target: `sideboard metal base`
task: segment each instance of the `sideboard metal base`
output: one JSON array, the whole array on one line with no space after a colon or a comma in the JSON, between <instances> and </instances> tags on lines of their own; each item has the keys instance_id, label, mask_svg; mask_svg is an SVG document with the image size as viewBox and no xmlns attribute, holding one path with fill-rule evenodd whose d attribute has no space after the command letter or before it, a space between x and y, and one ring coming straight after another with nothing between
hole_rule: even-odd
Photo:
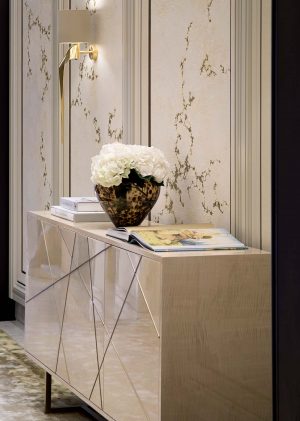
<instances>
[{"instance_id":1,"label":"sideboard metal base","mask_svg":"<svg viewBox=\"0 0 300 421\"><path fill-rule=\"evenodd\" d=\"M52 401L51 397L52 393L52 376L45 370L45 405L44 410L45 414L54 413L67 413L76 411L92 417L92 419L99 421L108 421L90 407L82 402L82 404L77 406L68 406L56 407L52 407Z\"/></svg>"}]
</instances>

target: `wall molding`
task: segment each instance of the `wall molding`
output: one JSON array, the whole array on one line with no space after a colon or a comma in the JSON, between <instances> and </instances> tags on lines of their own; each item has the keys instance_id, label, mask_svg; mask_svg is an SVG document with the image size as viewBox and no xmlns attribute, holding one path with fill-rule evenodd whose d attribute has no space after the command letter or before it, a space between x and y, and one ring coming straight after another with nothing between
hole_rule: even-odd
<instances>
[{"instance_id":1,"label":"wall molding","mask_svg":"<svg viewBox=\"0 0 300 421\"><path fill-rule=\"evenodd\" d=\"M20 304L24 304L26 276L23 269L23 260L22 256L26 253L23 249L23 236L22 232L23 228L23 204L22 173L23 159L22 155L23 143L23 0L11 0L10 3L10 225L9 268L10 272L9 277L9 291L10 297ZM51 178L53 189L53 202L57 202L61 193L63 180L60 169L61 165L62 148L59 142L58 125L58 50L56 32L56 12L58 8L65 0L55 0L53 3L53 14L52 18L53 26L53 49L52 83L53 113L52 128L53 132L52 145L52 165Z\"/></svg>"},{"instance_id":2,"label":"wall molding","mask_svg":"<svg viewBox=\"0 0 300 421\"><path fill-rule=\"evenodd\" d=\"M232 101L231 128L231 231L247 244L266 249L270 249L271 227L270 215L271 205L271 183L270 179L271 153L271 115L270 111L271 97L270 73L271 69L271 0L255 0L248 2L241 0L231 0L231 97ZM125 143L149 144L149 62L151 45L149 40L150 22L150 0L122 0L123 20L123 119L124 139ZM10 79L10 163L10 207L10 297L20 303L24 302L24 293L25 275L22 271L22 117L22 52L23 48L22 27L22 0L10 0L10 34L11 38L10 57L11 74ZM53 64L52 68L53 94L53 152L52 167L53 199L55 204L60 196L69 192L69 130L68 111L66 112L65 137L65 146L59 143L58 78L58 62L64 51L62 46L58 47L55 28L58 8L70 8L70 0L55 0L52 19L53 23ZM65 95L67 100L69 94L69 72L66 72ZM68 106L66 99L66 111Z\"/></svg>"},{"instance_id":3,"label":"wall molding","mask_svg":"<svg viewBox=\"0 0 300 421\"><path fill-rule=\"evenodd\" d=\"M261 233L261 244L263 249L271 251L272 229L272 201L271 196L272 186L271 173L272 139L272 51L272 0L264 0L262 3L262 36L261 59L261 137L262 141L261 148L261 222L262 226Z\"/></svg>"},{"instance_id":4,"label":"wall molding","mask_svg":"<svg viewBox=\"0 0 300 421\"><path fill-rule=\"evenodd\" d=\"M52 94L53 102L52 125L53 141L52 162L52 175L53 197L53 204L59 204L59 198L62 194L64 189L63 182L63 177L62 175L64 166L63 165L63 147L60 143L59 136L59 95L58 72L58 68L60 47L58 46L57 33L57 13L60 8L63 8L63 0L54 0L53 3L52 14L53 34L52 63Z\"/></svg>"},{"instance_id":5,"label":"wall molding","mask_svg":"<svg viewBox=\"0 0 300 421\"><path fill-rule=\"evenodd\" d=\"M149 140L148 137L148 91L149 69L148 53L149 43L148 30L149 32L149 4L150 0L123 0L122 6L123 14L123 112L123 137L125 143L148 145Z\"/></svg>"},{"instance_id":6,"label":"wall molding","mask_svg":"<svg viewBox=\"0 0 300 421\"><path fill-rule=\"evenodd\" d=\"M64 77L64 144L61 144L60 137L60 112L59 90L58 75L59 63L63 58L68 49L68 45L58 45L57 36L57 14L58 10L67 10L71 9L71 0L56 0L56 7L53 8L54 13L53 20L54 29L53 34L53 89L55 102L57 110L54 114L53 128L54 128L56 134L56 138L54 138L54 153L56 164L54 164L53 170L58 176L54 181L57 188L57 193L54 197L58 205L60 196L69 196L71 193L71 179L70 156L70 101L71 103L70 93L71 67L70 62L66 65Z\"/></svg>"},{"instance_id":7,"label":"wall molding","mask_svg":"<svg viewBox=\"0 0 300 421\"><path fill-rule=\"evenodd\" d=\"M270 123L268 113L268 103L262 103L262 56L271 56L271 45L265 43L263 52L262 47L262 0L255 0L248 2L241 0L231 0L232 20L231 31L232 45L231 76L232 80L231 91L232 98L231 145L232 154L231 159L231 230L239 239L254 247L269 249L271 240L271 212L271 180L267 170L270 166L271 156L265 144L270 143L270 132L265 131L264 137L262 137L262 127L267 127ZM265 78L271 80L271 75L266 71ZM264 205L264 219L262 222L262 205ZM264 189L262 193L262 184Z\"/></svg>"},{"instance_id":8,"label":"wall molding","mask_svg":"<svg viewBox=\"0 0 300 421\"><path fill-rule=\"evenodd\" d=\"M22 22L22 3L18 0L11 0L10 3L10 201L9 205L10 209L10 219L9 270L9 296L20 304L24 304L25 290L25 276L22 270L22 202L22 108L23 101L22 88L23 55L22 50L23 39Z\"/></svg>"}]
</instances>

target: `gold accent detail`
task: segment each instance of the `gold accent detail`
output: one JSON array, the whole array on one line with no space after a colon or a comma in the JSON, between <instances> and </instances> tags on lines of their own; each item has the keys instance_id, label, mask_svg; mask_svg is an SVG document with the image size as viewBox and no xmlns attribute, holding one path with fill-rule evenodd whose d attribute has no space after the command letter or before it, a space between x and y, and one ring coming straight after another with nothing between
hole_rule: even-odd
<instances>
[{"instance_id":1,"label":"gold accent detail","mask_svg":"<svg viewBox=\"0 0 300 421\"><path fill-rule=\"evenodd\" d=\"M80 54L88 54L90 59L94 61L96 61L98 57L98 49L94 45L90 45L88 50L80 50Z\"/></svg>"},{"instance_id":2,"label":"gold accent detail","mask_svg":"<svg viewBox=\"0 0 300 421\"><path fill-rule=\"evenodd\" d=\"M98 50L94 45L90 45L89 50L89 56L91 60L96 61L98 58Z\"/></svg>"},{"instance_id":3,"label":"gold accent detail","mask_svg":"<svg viewBox=\"0 0 300 421\"><path fill-rule=\"evenodd\" d=\"M98 57L98 49L94 45L90 45L89 50L85 51L80 49L80 43L76 43L70 47L59 66L59 75L60 97L60 105L61 127L61 144L65 143L64 142L64 70L65 66L69 61L74 59L78 60L82 54L88 54L91 60L96 61Z\"/></svg>"}]
</instances>

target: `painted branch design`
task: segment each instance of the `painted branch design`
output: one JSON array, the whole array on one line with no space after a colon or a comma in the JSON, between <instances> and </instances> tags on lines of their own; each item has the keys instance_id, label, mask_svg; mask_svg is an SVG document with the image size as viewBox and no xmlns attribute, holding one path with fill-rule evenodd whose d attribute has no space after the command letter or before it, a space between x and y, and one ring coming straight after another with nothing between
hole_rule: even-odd
<instances>
[{"instance_id":1,"label":"painted branch design","mask_svg":"<svg viewBox=\"0 0 300 421\"><path fill-rule=\"evenodd\" d=\"M166 180L165 201L163 209L158 214L155 219L158 223L161 216L167 214L172 215L175 223L184 222L177 219L174 204L179 204L183 208L186 202L183 197L186 191L191 200L191 192L196 191L202 196L201 203L202 208L205 214L212 216L216 210L221 213L225 212L223 207L228 206L228 202L217 199L217 183L214 181L213 188L215 198L212 204L208 204L207 193L207 184L213 175L214 168L222 162L218 159L211 159L207 168L199 171L192 159L196 139L193 130L190 114L192 108L195 100L194 94L186 88L187 83L185 76L189 50L190 46L190 35L192 28L193 22L189 23L185 37L185 53L179 65L181 84L180 82L181 108L175 115L174 124L176 135L174 148L175 156L175 163L170 175ZM208 66L208 54L204 64L205 71L214 76L212 68Z\"/></svg>"},{"instance_id":2,"label":"painted branch design","mask_svg":"<svg viewBox=\"0 0 300 421\"><path fill-rule=\"evenodd\" d=\"M48 177L48 172L45 151L44 132L42 131L40 136L41 140L40 147L40 157L43 170L42 171L43 185L48 189L49 195L49 199L45 205L44 208L46 210L50 210L51 205L50 201L51 201L53 191L52 188L51 184Z\"/></svg>"},{"instance_id":3,"label":"painted branch design","mask_svg":"<svg viewBox=\"0 0 300 421\"><path fill-rule=\"evenodd\" d=\"M113 112L110 112L108 118L108 135L111 141L121 141L123 137L123 128L114 128L113 130L112 125L113 119L115 118L116 114L116 109L114 109Z\"/></svg>"},{"instance_id":4,"label":"painted branch design","mask_svg":"<svg viewBox=\"0 0 300 421\"><path fill-rule=\"evenodd\" d=\"M222 74L225 74L230 73L230 69L231 71L230 67L225 68L225 66L221 64L220 65L220 70Z\"/></svg>"},{"instance_id":5,"label":"painted branch design","mask_svg":"<svg viewBox=\"0 0 300 421\"><path fill-rule=\"evenodd\" d=\"M93 124L95 131L96 135L95 139L96 143L100 144L101 142L101 131L100 126L96 117L94 117L93 120Z\"/></svg>"},{"instance_id":6,"label":"painted branch design","mask_svg":"<svg viewBox=\"0 0 300 421\"><path fill-rule=\"evenodd\" d=\"M200 70L200 75L204 74L205 73L207 77L215 77L217 74L215 70L213 70L212 66L209 62L209 58L207 53L201 65Z\"/></svg>"},{"instance_id":7,"label":"painted branch design","mask_svg":"<svg viewBox=\"0 0 300 421\"><path fill-rule=\"evenodd\" d=\"M207 8L208 20L211 24L212 20L211 13L211 8L214 1L215 0L208 0Z\"/></svg>"},{"instance_id":8,"label":"painted branch design","mask_svg":"<svg viewBox=\"0 0 300 421\"><path fill-rule=\"evenodd\" d=\"M83 109L83 113L86 119L91 119L93 126L95 130L95 143L101 143L101 129L99 124L97 118L91 115L91 111L86 103L84 103L82 93L82 84L84 79L92 82L98 79L98 74L96 74L95 69L88 66L86 60L87 60L86 55L79 64L79 82L76 89L76 94L75 98L71 102L71 106L75 107L79 107Z\"/></svg>"},{"instance_id":9,"label":"painted branch design","mask_svg":"<svg viewBox=\"0 0 300 421\"><path fill-rule=\"evenodd\" d=\"M46 94L49 88L49 83L51 79L51 76L47 67L48 58L46 52L45 48L41 47L41 63L40 70L43 75L44 75L45 83L43 89L41 98L42 102L44 102Z\"/></svg>"},{"instance_id":10,"label":"painted branch design","mask_svg":"<svg viewBox=\"0 0 300 421\"><path fill-rule=\"evenodd\" d=\"M209 61L209 57L207 53L205 56L205 57L202 62L200 68L200 76L205 75L208 77L214 77L221 73L225 75L231 72L229 67L225 68L225 66L221 64L219 65L219 69L218 71L215 67L214 69L212 65Z\"/></svg>"},{"instance_id":11,"label":"painted branch design","mask_svg":"<svg viewBox=\"0 0 300 421\"><path fill-rule=\"evenodd\" d=\"M48 59L45 46L42 45L42 40L45 42L50 42L51 36L51 27L50 23L48 26L43 25L39 17L40 16L35 16L27 1L24 3L27 16L27 45L26 49L27 53L27 77L31 77L33 75L33 71L31 63L31 55L30 51L31 43L31 33L34 28L38 29L41 42L40 49L40 71L44 78L44 86L42 90L41 98L42 102L44 102L46 94L49 88L49 83L51 79L50 71L47 66Z\"/></svg>"}]
</instances>

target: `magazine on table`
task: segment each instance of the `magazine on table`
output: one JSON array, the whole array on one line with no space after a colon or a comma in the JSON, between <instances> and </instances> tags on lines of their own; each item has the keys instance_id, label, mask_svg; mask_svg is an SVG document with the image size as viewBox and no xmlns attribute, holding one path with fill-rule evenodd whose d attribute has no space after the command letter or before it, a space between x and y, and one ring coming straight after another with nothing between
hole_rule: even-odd
<instances>
[{"instance_id":1,"label":"magazine on table","mask_svg":"<svg viewBox=\"0 0 300 421\"><path fill-rule=\"evenodd\" d=\"M109 229L107 235L132 243L157 252L184 251L231 250L232 249L246 249L247 247L233 236L226 230L222 228L212 228L210 224L200 226L196 225L165 226L149 227L125 227Z\"/></svg>"}]
</instances>

